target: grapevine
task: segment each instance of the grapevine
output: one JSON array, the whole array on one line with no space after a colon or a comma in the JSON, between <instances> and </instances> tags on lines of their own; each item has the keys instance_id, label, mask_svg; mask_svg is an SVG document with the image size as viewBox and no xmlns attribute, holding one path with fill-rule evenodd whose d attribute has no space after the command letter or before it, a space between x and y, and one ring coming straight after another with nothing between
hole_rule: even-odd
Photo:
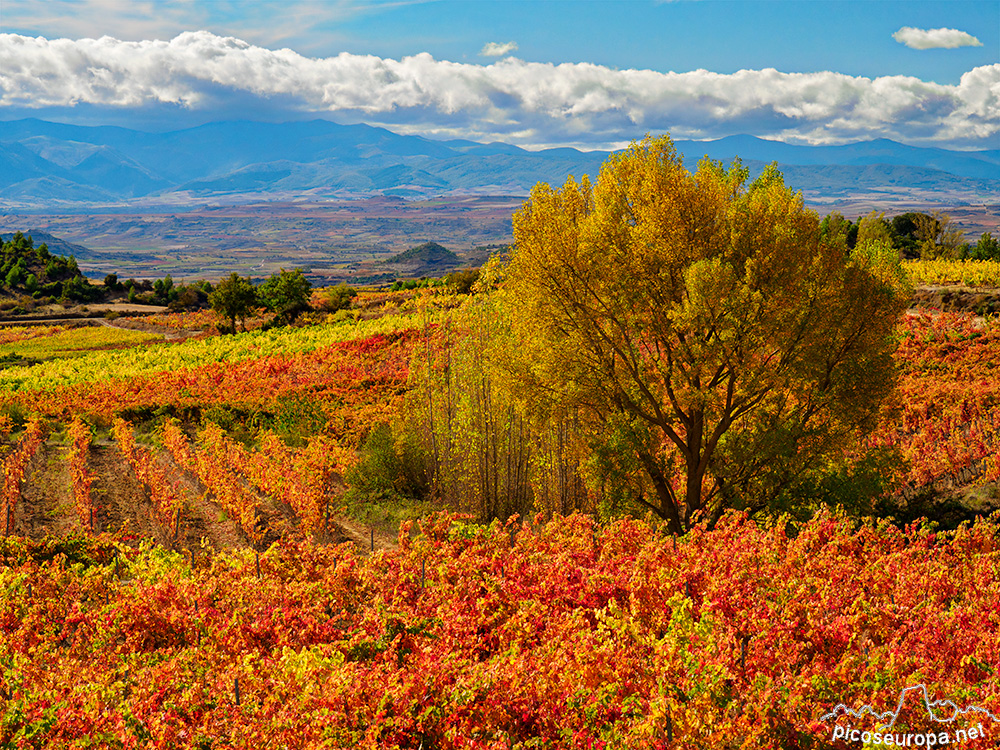
<instances>
[{"instance_id":1,"label":"grapevine","mask_svg":"<svg viewBox=\"0 0 1000 750\"><path fill-rule=\"evenodd\" d=\"M43 443L42 427L39 421L33 420L27 424L23 435L13 452L3 462L3 486L0 492L0 498L2 505L5 533L10 534L14 508L21 496L21 485L28 465Z\"/></svg>"},{"instance_id":2,"label":"grapevine","mask_svg":"<svg viewBox=\"0 0 1000 750\"><path fill-rule=\"evenodd\" d=\"M112 425L112 432L120 450L135 473L136 477L148 488L157 520L165 528L169 528L176 523L185 506L184 498L179 488L170 482L149 452L136 444L132 427L129 423L120 418L115 418Z\"/></svg>"},{"instance_id":3,"label":"grapevine","mask_svg":"<svg viewBox=\"0 0 1000 750\"><path fill-rule=\"evenodd\" d=\"M97 477L88 465L88 459L92 438L91 428L80 419L76 418L69 424L68 433L71 443L69 449L69 458L72 486L76 510L81 525L92 533L94 532L94 515L96 510L91 492L91 488Z\"/></svg>"},{"instance_id":4,"label":"grapevine","mask_svg":"<svg viewBox=\"0 0 1000 750\"><path fill-rule=\"evenodd\" d=\"M265 517L257 497L246 485L235 471L229 468L234 465L217 458L210 448L193 448L176 423L170 422L164 426L164 443L180 466L194 472L219 504L228 514L236 519L247 537L258 543L264 538L264 531L257 519ZM216 442L221 431L216 425L209 424L202 433L202 442L209 446Z\"/></svg>"}]
</instances>

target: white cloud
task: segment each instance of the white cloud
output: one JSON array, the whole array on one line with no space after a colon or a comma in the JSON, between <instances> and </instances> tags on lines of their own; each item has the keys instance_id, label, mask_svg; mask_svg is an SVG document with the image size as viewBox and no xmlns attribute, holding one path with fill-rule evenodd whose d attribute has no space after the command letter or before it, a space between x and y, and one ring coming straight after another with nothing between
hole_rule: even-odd
<instances>
[{"instance_id":1,"label":"white cloud","mask_svg":"<svg viewBox=\"0 0 1000 750\"><path fill-rule=\"evenodd\" d=\"M982 46L981 41L969 33L955 29L941 28L927 30L904 26L892 35L895 40L911 48L921 50L939 48L951 49L969 46Z\"/></svg>"},{"instance_id":2,"label":"white cloud","mask_svg":"<svg viewBox=\"0 0 1000 750\"><path fill-rule=\"evenodd\" d=\"M511 41L504 43L490 42L485 45L480 52L480 55L490 57L500 57L517 50L518 46L516 42Z\"/></svg>"},{"instance_id":3,"label":"white cloud","mask_svg":"<svg viewBox=\"0 0 1000 750\"><path fill-rule=\"evenodd\" d=\"M365 121L405 132L532 145L569 143L602 148L652 132L670 131L677 138L712 138L741 132L791 142L828 143L883 137L908 142L979 145L1000 133L1000 63L966 72L958 85L943 85L901 75L869 79L830 72L785 73L769 69L722 74L701 70L681 73L614 69L588 63L552 65L505 58L485 66L437 60L425 53L398 60L344 53L329 58L310 58L288 49L271 50L204 31L183 33L169 41L124 42L110 37L74 40L0 35L0 117L41 108L65 108L83 104L126 111L163 106L210 115L228 106L250 119L265 111L330 114L342 121Z\"/></svg>"},{"instance_id":4,"label":"white cloud","mask_svg":"<svg viewBox=\"0 0 1000 750\"><path fill-rule=\"evenodd\" d=\"M191 29L225 30L229 33L265 46L292 45L301 50L323 45L326 49L346 37L338 27L346 21L391 11L400 7L429 2L433 0L90 0L0 0L3 28L30 34L42 34L49 38L58 37L77 38L107 35L126 40L167 39Z\"/></svg>"}]
</instances>

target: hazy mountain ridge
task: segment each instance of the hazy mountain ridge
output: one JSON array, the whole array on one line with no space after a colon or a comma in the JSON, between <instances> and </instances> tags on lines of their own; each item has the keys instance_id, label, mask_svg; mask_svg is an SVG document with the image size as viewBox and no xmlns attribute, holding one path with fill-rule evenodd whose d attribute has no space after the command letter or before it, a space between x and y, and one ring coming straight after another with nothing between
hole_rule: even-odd
<instances>
[{"instance_id":1,"label":"hazy mountain ridge","mask_svg":"<svg viewBox=\"0 0 1000 750\"><path fill-rule=\"evenodd\" d=\"M86 127L31 120L0 122L0 198L15 207L34 208L138 203L145 204L286 198L292 195L345 198L383 194L410 197L456 193L526 194L538 181L559 185L569 176L596 175L608 153L561 148L533 152L503 143L480 144L468 141L436 141L364 125L340 125L324 121L283 123L224 122L164 133L150 133L115 127ZM965 192L975 199L1000 200L1000 150L965 152L907 146L883 139L839 146L808 147L767 141L751 136L733 136L712 142L677 141L677 148L692 169L703 156L727 162L739 155L754 174L776 160L792 186L817 198L841 196L852 191L878 191L913 188Z\"/></svg>"}]
</instances>

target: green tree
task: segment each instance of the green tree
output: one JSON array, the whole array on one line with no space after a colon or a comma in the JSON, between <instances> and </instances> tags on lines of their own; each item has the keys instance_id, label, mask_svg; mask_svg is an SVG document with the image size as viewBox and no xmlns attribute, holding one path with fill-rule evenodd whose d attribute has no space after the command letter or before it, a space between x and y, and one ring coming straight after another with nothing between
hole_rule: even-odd
<instances>
[{"instance_id":1,"label":"green tree","mask_svg":"<svg viewBox=\"0 0 1000 750\"><path fill-rule=\"evenodd\" d=\"M479 277L481 272L477 269L466 269L452 272L444 278L444 282L457 294L469 294Z\"/></svg>"},{"instance_id":2,"label":"green tree","mask_svg":"<svg viewBox=\"0 0 1000 750\"><path fill-rule=\"evenodd\" d=\"M12 266L7 274L5 280L6 287L13 289L21 285L24 277L23 274L23 267L19 264Z\"/></svg>"},{"instance_id":3,"label":"green tree","mask_svg":"<svg viewBox=\"0 0 1000 750\"><path fill-rule=\"evenodd\" d=\"M606 161L596 184L570 179L560 191L540 184L514 219L514 244L501 293L512 341L505 357L512 382L526 401L547 401L555 413L578 409L589 421L588 433L595 451L612 442L607 475L634 488L634 498L664 519L674 533L682 533L701 517L713 525L728 507L764 512L788 488L851 446L859 431L874 425L881 402L894 386L894 326L909 294L894 248L859 232L857 247L849 251L841 234L821 240L818 219L786 185L773 165L749 185L747 170L737 162L729 169L706 159L692 175L683 166L668 136L639 142Z\"/></svg>"},{"instance_id":4,"label":"green tree","mask_svg":"<svg viewBox=\"0 0 1000 750\"><path fill-rule=\"evenodd\" d=\"M228 328L229 332L235 332L237 318L245 331L245 318L257 303L257 292L249 278L242 278L234 271L229 277L219 282L210 296L209 301L212 308L218 314L229 321Z\"/></svg>"},{"instance_id":5,"label":"green tree","mask_svg":"<svg viewBox=\"0 0 1000 750\"><path fill-rule=\"evenodd\" d=\"M990 232L985 232L979 239L971 252L971 258L977 260L1000 260L1000 241L994 238Z\"/></svg>"},{"instance_id":6,"label":"green tree","mask_svg":"<svg viewBox=\"0 0 1000 750\"><path fill-rule=\"evenodd\" d=\"M166 275L163 279L157 279L153 284L153 292L160 304L166 304L176 299L178 294L170 275Z\"/></svg>"},{"instance_id":7,"label":"green tree","mask_svg":"<svg viewBox=\"0 0 1000 750\"><path fill-rule=\"evenodd\" d=\"M935 211L932 215L919 215L916 234L919 244L921 259L943 258L952 260L961 258L962 231L951 224L950 217Z\"/></svg>"},{"instance_id":8,"label":"green tree","mask_svg":"<svg viewBox=\"0 0 1000 750\"><path fill-rule=\"evenodd\" d=\"M820 224L820 233L822 238L829 241L843 241L849 249L856 246L859 228L859 225L851 222L838 212L835 211L824 217ZM838 240L833 238L841 238Z\"/></svg>"},{"instance_id":9,"label":"green tree","mask_svg":"<svg viewBox=\"0 0 1000 750\"><path fill-rule=\"evenodd\" d=\"M309 301L311 286L311 282L303 276L302 272L298 270L290 272L283 269L279 274L275 274L262 284L259 290L259 298L265 307L276 314L275 321L279 324L289 324L300 314L309 309Z\"/></svg>"}]
</instances>

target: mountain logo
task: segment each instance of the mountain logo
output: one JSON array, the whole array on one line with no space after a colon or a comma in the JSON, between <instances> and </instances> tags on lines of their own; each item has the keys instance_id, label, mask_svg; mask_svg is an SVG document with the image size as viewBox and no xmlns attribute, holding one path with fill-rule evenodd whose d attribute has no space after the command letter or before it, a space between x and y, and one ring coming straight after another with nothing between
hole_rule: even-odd
<instances>
[{"instance_id":1,"label":"mountain logo","mask_svg":"<svg viewBox=\"0 0 1000 750\"><path fill-rule=\"evenodd\" d=\"M953 722L960 717L981 718L987 717L995 723L1000 723L1000 719L985 708L973 705L962 707L947 699L931 700L925 684L916 684L906 688L901 692L895 709L881 713L877 712L869 705L865 705L858 709L853 709L843 704L838 704L832 711L821 717L821 721L826 722L831 721L835 722L846 715L858 721L870 717L881 723L875 729L879 732L891 731L907 703L918 698L931 721L943 724Z\"/></svg>"}]
</instances>

